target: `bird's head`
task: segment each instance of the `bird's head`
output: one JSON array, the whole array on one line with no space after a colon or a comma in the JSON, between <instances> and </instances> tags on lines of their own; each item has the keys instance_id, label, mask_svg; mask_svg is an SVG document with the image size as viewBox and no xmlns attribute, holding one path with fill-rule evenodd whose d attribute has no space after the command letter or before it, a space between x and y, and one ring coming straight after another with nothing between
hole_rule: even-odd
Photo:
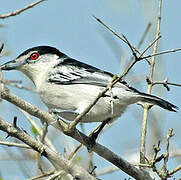
<instances>
[{"instance_id":1,"label":"bird's head","mask_svg":"<svg viewBox=\"0 0 181 180\"><path fill-rule=\"evenodd\" d=\"M38 46L36 47L35 47L28 49L18 56L17 58L2 65L1 64L1 69L4 70L17 70L22 72L26 75L33 81L34 81L35 77L42 76L40 75L48 69L48 68L52 67L57 64L61 62L61 60L65 55L55 48L54 47L46 46Z\"/></svg>"}]
</instances>

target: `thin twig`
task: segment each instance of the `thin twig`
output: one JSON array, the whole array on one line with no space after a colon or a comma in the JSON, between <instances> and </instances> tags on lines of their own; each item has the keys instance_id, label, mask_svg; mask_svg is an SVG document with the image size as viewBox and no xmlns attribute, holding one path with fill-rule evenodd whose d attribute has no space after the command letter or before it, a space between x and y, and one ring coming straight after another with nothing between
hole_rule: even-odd
<instances>
[{"instance_id":1,"label":"thin twig","mask_svg":"<svg viewBox=\"0 0 181 180\"><path fill-rule=\"evenodd\" d=\"M0 145L4 145L10 147L16 147L28 149L33 149L31 147L25 144L22 144L11 142L0 141Z\"/></svg>"},{"instance_id":2,"label":"thin twig","mask_svg":"<svg viewBox=\"0 0 181 180\"><path fill-rule=\"evenodd\" d=\"M41 161L40 163L41 159L41 155L37 152L36 153L36 162L38 173L39 174L44 174L43 170L41 166Z\"/></svg>"},{"instance_id":3,"label":"thin twig","mask_svg":"<svg viewBox=\"0 0 181 180\"><path fill-rule=\"evenodd\" d=\"M127 74L134 65L139 61L141 60L137 57L137 56L135 51L133 47L126 37L124 36L123 36L125 40L126 44L127 43L131 50L133 54L134 59L135 58L134 62L133 60L131 64L129 64L129 65L122 74L116 81L116 82L120 81L123 77L127 75Z\"/></svg>"},{"instance_id":4,"label":"thin twig","mask_svg":"<svg viewBox=\"0 0 181 180\"><path fill-rule=\"evenodd\" d=\"M94 18L105 27L116 36L124 42L127 43L126 40L115 31L108 26L99 18L94 15L93 16ZM136 52L140 54L139 50L136 48L132 46L132 47Z\"/></svg>"},{"instance_id":5,"label":"thin twig","mask_svg":"<svg viewBox=\"0 0 181 180\"><path fill-rule=\"evenodd\" d=\"M153 86L156 85L163 85L169 92L170 89L168 85L176 86L181 87L181 84L178 83L168 82L168 78L167 77L162 81L157 81L151 82Z\"/></svg>"},{"instance_id":6,"label":"thin twig","mask_svg":"<svg viewBox=\"0 0 181 180\"><path fill-rule=\"evenodd\" d=\"M179 165L179 166L168 172L169 177L170 176L181 170L181 165Z\"/></svg>"},{"instance_id":7,"label":"thin twig","mask_svg":"<svg viewBox=\"0 0 181 180\"><path fill-rule=\"evenodd\" d=\"M25 117L29 122L31 125L32 126L35 128L38 134L38 135L42 136L43 133L42 130L35 122L30 116L27 112L19 108L18 109ZM52 143L51 140L50 141L48 137L45 137L45 142L52 150L56 151L56 149Z\"/></svg>"},{"instance_id":8,"label":"thin twig","mask_svg":"<svg viewBox=\"0 0 181 180\"><path fill-rule=\"evenodd\" d=\"M103 175L112 173L116 171L119 171L119 168L114 166L110 166L108 167L103 168L99 170L98 170L95 172L96 176L102 176Z\"/></svg>"},{"instance_id":9,"label":"thin twig","mask_svg":"<svg viewBox=\"0 0 181 180\"><path fill-rule=\"evenodd\" d=\"M39 180L41 178L52 175L55 171L50 171L52 172L48 172L34 177L33 177L26 180Z\"/></svg>"},{"instance_id":10,"label":"thin twig","mask_svg":"<svg viewBox=\"0 0 181 180\"><path fill-rule=\"evenodd\" d=\"M161 81L157 81L153 82L152 83L153 86L157 84L162 84L169 92L170 90L170 88L168 86L167 81L168 83L168 78L164 78L166 79L162 81L162 83L159 82Z\"/></svg>"},{"instance_id":11,"label":"thin twig","mask_svg":"<svg viewBox=\"0 0 181 180\"><path fill-rule=\"evenodd\" d=\"M10 13L0 15L0 19L2 19L10 17L15 16L21 13L26 10L31 8L44 1L46 0L39 0L35 2L30 4L27 6L23 8Z\"/></svg>"},{"instance_id":12,"label":"thin twig","mask_svg":"<svg viewBox=\"0 0 181 180\"><path fill-rule=\"evenodd\" d=\"M80 144L74 149L73 153L72 151L68 158L68 160L69 160L75 157L75 156L79 150L79 149L84 145Z\"/></svg>"},{"instance_id":13,"label":"thin twig","mask_svg":"<svg viewBox=\"0 0 181 180\"><path fill-rule=\"evenodd\" d=\"M168 171L167 168L167 166L168 160L170 156L170 149L169 151L170 143L170 138L172 138L174 136L173 129L169 129L167 133L166 146L166 152L161 154L162 155L158 156L158 152L160 152L160 142L159 140L158 144L153 146L154 152L152 160L147 160L149 165L151 165L147 167L152 168L153 171L157 173L157 175L161 178L159 179L165 180L169 178L169 177L178 171L181 170L181 165L180 165L172 170ZM163 165L160 171L156 166L156 164L160 162L162 159L163 161Z\"/></svg>"},{"instance_id":14,"label":"thin twig","mask_svg":"<svg viewBox=\"0 0 181 180\"><path fill-rule=\"evenodd\" d=\"M140 49L141 46L144 41L144 40L146 37L146 36L148 33L151 27L151 22L149 22L140 40L137 46L137 49ZM133 61L134 57L133 55L132 55L129 60L128 65ZM147 60L147 59L146 58L146 60Z\"/></svg>"},{"instance_id":15,"label":"thin twig","mask_svg":"<svg viewBox=\"0 0 181 180\"><path fill-rule=\"evenodd\" d=\"M171 82L167 82L168 85L178 86L181 87L181 84Z\"/></svg>"},{"instance_id":16,"label":"thin twig","mask_svg":"<svg viewBox=\"0 0 181 180\"><path fill-rule=\"evenodd\" d=\"M165 54L173 52L181 51L181 48L176 48L178 49L173 49L160 52L155 52L152 54L147 55L142 57L139 58L142 59L143 59L152 57Z\"/></svg>"},{"instance_id":17,"label":"thin twig","mask_svg":"<svg viewBox=\"0 0 181 180\"><path fill-rule=\"evenodd\" d=\"M47 122L43 122L42 134L41 138L41 142L43 143L47 142L45 140L46 135L48 131L48 123ZM42 174L44 174L43 170L41 166L41 156L38 152L36 157L38 157L36 159L38 171Z\"/></svg>"},{"instance_id":18,"label":"thin twig","mask_svg":"<svg viewBox=\"0 0 181 180\"><path fill-rule=\"evenodd\" d=\"M61 170L57 172L53 172L55 173L51 175L50 176L47 180L55 180L57 177L59 180L58 176L61 176L66 175L65 172L66 171ZM64 179L62 176L60 179Z\"/></svg>"},{"instance_id":19,"label":"thin twig","mask_svg":"<svg viewBox=\"0 0 181 180\"><path fill-rule=\"evenodd\" d=\"M164 81L156 81L152 83L154 84L153 85L161 84L166 85L164 84L171 85L181 87L181 84L178 83L168 82L165 83Z\"/></svg>"},{"instance_id":20,"label":"thin twig","mask_svg":"<svg viewBox=\"0 0 181 180\"><path fill-rule=\"evenodd\" d=\"M88 160L87 171L91 172L90 171L91 167L93 167L93 152L91 152L93 151L89 152L88 156Z\"/></svg>"},{"instance_id":21,"label":"thin twig","mask_svg":"<svg viewBox=\"0 0 181 180\"><path fill-rule=\"evenodd\" d=\"M161 35L157 37L156 38L156 39L148 45L145 49L139 56L139 58L143 58L142 57L148 49L154 45L161 37Z\"/></svg>"},{"instance_id":22,"label":"thin twig","mask_svg":"<svg viewBox=\"0 0 181 180\"><path fill-rule=\"evenodd\" d=\"M4 47L4 43L3 42L0 48L0 54L1 54Z\"/></svg>"},{"instance_id":23,"label":"thin twig","mask_svg":"<svg viewBox=\"0 0 181 180\"><path fill-rule=\"evenodd\" d=\"M150 107L148 104L145 104L144 106L144 110L142 124L141 134L140 143L140 163L144 164L145 162L145 155L146 151L145 147L146 141L147 122L148 118L148 111ZM154 39L158 39L160 35L160 30L161 18L161 14L162 0L159 0L158 16L157 25L156 34L156 38ZM151 61L150 62L150 69L149 80L152 81L153 81L153 77L155 62L155 56L153 56ZM158 41L156 41L154 45L153 52L154 55L157 51L158 47ZM148 84L147 94L151 94L152 86L152 84Z\"/></svg>"},{"instance_id":24,"label":"thin twig","mask_svg":"<svg viewBox=\"0 0 181 180\"><path fill-rule=\"evenodd\" d=\"M41 142L44 143L46 135L48 131L48 124L49 123L45 122L44 121L42 131Z\"/></svg>"},{"instance_id":25,"label":"thin twig","mask_svg":"<svg viewBox=\"0 0 181 180\"><path fill-rule=\"evenodd\" d=\"M163 179L167 179L168 175L167 165L169 156L169 150L170 142L170 138L174 136L173 131L173 129L169 129L167 135L166 151L166 152L164 156L164 163L161 170L163 178Z\"/></svg>"}]
</instances>

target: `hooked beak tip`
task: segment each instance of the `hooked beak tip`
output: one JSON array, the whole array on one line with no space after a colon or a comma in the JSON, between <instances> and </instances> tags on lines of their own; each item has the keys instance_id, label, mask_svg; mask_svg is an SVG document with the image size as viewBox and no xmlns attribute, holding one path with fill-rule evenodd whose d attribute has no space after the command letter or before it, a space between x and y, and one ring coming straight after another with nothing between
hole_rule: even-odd
<instances>
[{"instance_id":1,"label":"hooked beak tip","mask_svg":"<svg viewBox=\"0 0 181 180\"><path fill-rule=\"evenodd\" d=\"M16 68L11 65L5 64L4 64L0 66L1 68L1 70L12 70Z\"/></svg>"},{"instance_id":2,"label":"hooked beak tip","mask_svg":"<svg viewBox=\"0 0 181 180\"><path fill-rule=\"evenodd\" d=\"M2 65L0 66L1 70L7 70L7 65Z\"/></svg>"},{"instance_id":3,"label":"hooked beak tip","mask_svg":"<svg viewBox=\"0 0 181 180\"><path fill-rule=\"evenodd\" d=\"M2 70L13 70L20 66L20 63L18 63L13 60L14 61L10 61L0 66Z\"/></svg>"}]
</instances>

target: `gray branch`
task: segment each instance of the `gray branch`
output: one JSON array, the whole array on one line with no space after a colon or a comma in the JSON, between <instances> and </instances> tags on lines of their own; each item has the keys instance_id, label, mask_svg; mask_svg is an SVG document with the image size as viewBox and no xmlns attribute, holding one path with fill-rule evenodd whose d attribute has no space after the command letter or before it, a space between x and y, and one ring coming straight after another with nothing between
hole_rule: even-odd
<instances>
[{"instance_id":1,"label":"gray branch","mask_svg":"<svg viewBox=\"0 0 181 180\"><path fill-rule=\"evenodd\" d=\"M47 146L38 141L34 139L29 135L22 130L18 129L20 128L15 127L11 124L1 119L0 120L0 130L1 130L8 133L9 136L12 136L17 138L22 141L28 145L33 149L41 154L41 155L46 157L52 164L56 169L57 170L63 169L65 171L69 174L71 174L73 178L83 180L96 180L96 178L91 175L82 167L75 164L69 160L65 159L61 154L54 151Z\"/></svg>"},{"instance_id":2,"label":"gray branch","mask_svg":"<svg viewBox=\"0 0 181 180\"><path fill-rule=\"evenodd\" d=\"M29 103L21 99L15 95L9 92L9 90L5 89L1 91L1 98L6 100L24 110L30 114L42 120L42 121L46 121L49 124L62 131L67 135L70 136L86 146L89 147L90 143L89 137L88 137L79 131L75 128L73 129L69 129L67 124L61 121L55 121L54 116L47 112L41 110ZM152 179L148 173L147 172L137 168L114 153L107 148L97 143L96 143L91 150L110 162L116 166L129 175L133 177L138 180L151 179ZM42 154L42 153L46 152L46 155L48 159L52 162L52 164L65 167L69 168L66 163L70 163L68 160L62 159L61 155L58 154L47 147L43 146L41 142L37 142L38 144L37 145L34 139L31 141L35 143L33 148ZM31 146L31 144L29 144L29 139L26 138L26 136L23 136L22 141ZM13 134L13 135L18 138L20 137L16 135L17 132ZM4 130L4 131L8 131L6 125ZM65 162L65 165L61 164ZM74 174L75 176L75 172L71 172ZM3 130L2 127L1 130Z\"/></svg>"}]
</instances>

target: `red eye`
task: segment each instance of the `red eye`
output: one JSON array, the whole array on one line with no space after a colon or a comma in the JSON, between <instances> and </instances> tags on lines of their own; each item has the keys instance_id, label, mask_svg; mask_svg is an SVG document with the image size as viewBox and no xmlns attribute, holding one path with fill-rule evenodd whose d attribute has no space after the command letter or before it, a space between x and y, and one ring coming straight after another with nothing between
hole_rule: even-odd
<instances>
[{"instance_id":1,"label":"red eye","mask_svg":"<svg viewBox=\"0 0 181 180\"><path fill-rule=\"evenodd\" d=\"M36 60L39 56L39 54L37 53L32 53L30 57L32 60Z\"/></svg>"}]
</instances>

